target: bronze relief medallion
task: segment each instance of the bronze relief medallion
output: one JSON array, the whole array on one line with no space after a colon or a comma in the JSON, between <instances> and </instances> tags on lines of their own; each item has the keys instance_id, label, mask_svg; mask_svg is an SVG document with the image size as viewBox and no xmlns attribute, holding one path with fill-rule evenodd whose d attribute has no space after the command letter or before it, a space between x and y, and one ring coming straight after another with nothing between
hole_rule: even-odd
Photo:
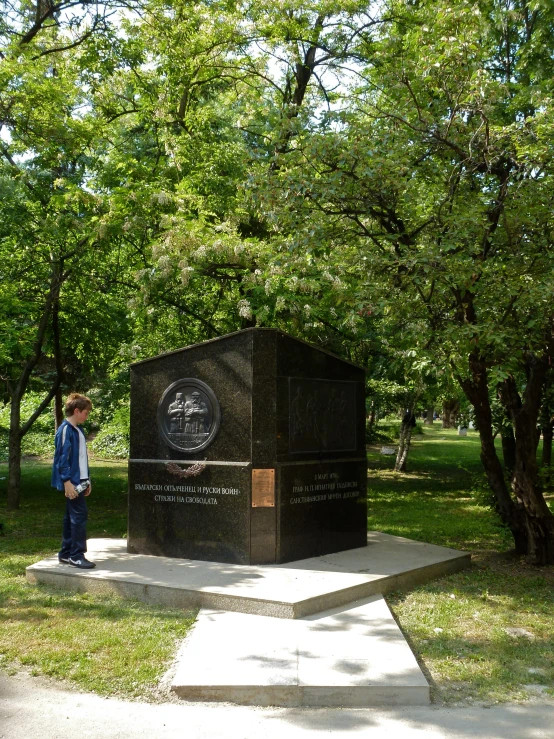
<instances>
[{"instance_id":1,"label":"bronze relief medallion","mask_svg":"<svg viewBox=\"0 0 554 739\"><path fill-rule=\"evenodd\" d=\"M158 424L161 436L171 448L185 452L198 452L209 446L215 438L220 426L220 410L219 403L215 394L207 384L195 378L185 378L172 383L164 392L158 407Z\"/></svg>"}]
</instances>

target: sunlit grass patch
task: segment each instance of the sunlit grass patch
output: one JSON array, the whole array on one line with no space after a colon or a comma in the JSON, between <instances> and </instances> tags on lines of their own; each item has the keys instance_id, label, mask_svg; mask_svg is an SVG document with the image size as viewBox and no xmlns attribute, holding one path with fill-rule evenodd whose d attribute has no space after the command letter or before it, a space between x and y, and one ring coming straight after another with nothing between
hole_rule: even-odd
<instances>
[{"instance_id":1,"label":"sunlit grass patch","mask_svg":"<svg viewBox=\"0 0 554 739\"><path fill-rule=\"evenodd\" d=\"M153 690L173 656L177 640L184 637L194 620L194 614L148 606L139 602L125 601L114 596L69 593L44 586L32 587L20 579L7 585L3 577L0 589L0 665L6 667L20 665L35 673L68 680L77 684L80 688L106 694L116 693L128 696L144 696Z\"/></svg>"},{"instance_id":2,"label":"sunlit grass patch","mask_svg":"<svg viewBox=\"0 0 554 739\"><path fill-rule=\"evenodd\" d=\"M372 448L368 455L368 528L454 548L505 551L512 546L510 533L502 526L497 516L480 498L473 489L477 484L482 489L485 485L479 454L479 440L476 432L469 432L467 437L459 437L454 429L442 429L435 425L416 437L409 455L407 474L393 472L394 458L380 454L379 448Z\"/></svg>"}]
</instances>

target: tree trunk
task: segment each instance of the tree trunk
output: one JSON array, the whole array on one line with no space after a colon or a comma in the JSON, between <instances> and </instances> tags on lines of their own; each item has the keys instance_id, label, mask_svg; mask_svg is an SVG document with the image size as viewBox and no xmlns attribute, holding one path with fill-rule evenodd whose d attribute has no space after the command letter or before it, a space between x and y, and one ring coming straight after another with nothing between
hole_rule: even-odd
<instances>
[{"instance_id":1,"label":"tree trunk","mask_svg":"<svg viewBox=\"0 0 554 739\"><path fill-rule=\"evenodd\" d=\"M370 406L370 412L367 421L368 432L371 433L375 425L376 417L376 405L375 400L372 400Z\"/></svg>"},{"instance_id":2,"label":"tree trunk","mask_svg":"<svg viewBox=\"0 0 554 739\"><path fill-rule=\"evenodd\" d=\"M449 399L443 402L442 428L448 429L456 426L456 421L458 413L460 408L460 402L456 399Z\"/></svg>"},{"instance_id":3,"label":"tree trunk","mask_svg":"<svg viewBox=\"0 0 554 739\"><path fill-rule=\"evenodd\" d=\"M516 463L514 469L512 486L517 499L523 504L526 514L526 522L529 538L529 549L528 553L534 562L539 565L554 564L554 518L544 498L539 478L536 457L538 442L538 435L534 421L526 414L520 415L516 431Z\"/></svg>"},{"instance_id":4,"label":"tree trunk","mask_svg":"<svg viewBox=\"0 0 554 739\"><path fill-rule=\"evenodd\" d=\"M525 555L528 551L528 532L525 522L524 508L521 504L513 501L506 483L502 467L495 448L492 426L492 415L489 397L487 367L476 352L469 357L471 379L464 380L459 379L460 385L474 409L481 445L480 457L491 489L495 499L495 509L503 522L510 530L514 539L516 554Z\"/></svg>"},{"instance_id":5,"label":"tree trunk","mask_svg":"<svg viewBox=\"0 0 554 739\"><path fill-rule=\"evenodd\" d=\"M426 417L424 421L424 424L429 425L433 425L434 419L434 407L429 407L427 410Z\"/></svg>"},{"instance_id":6,"label":"tree trunk","mask_svg":"<svg viewBox=\"0 0 554 739\"><path fill-rule=\"evenodd\" d=\"M542 451L542 466L549 469L551 465L552 455L553 433L553 425L550 423L545 426L543 426L542 431L543 442ZM550 476L548 473L548 479Z\"/></svg>"},{"instance_id":7,"label":"tree trunk","mask_svg":"<svg viewBox=\"0 0 554 739\"><path fill-rule=\"evenodd\" d=\"M63 273L63 259L53 264L49 291L46 296L42 313L38 326L32 353L28 357L19 377L15 383L8 382L8 389L11 400L9 440L9 455L8 490L7 505L10 510L18 509L20 504L21 458L21 443L22 439L55 396L60 387L62 379L61 370L61 355L59 349L59 340L57 316L57 308L54 326L54 338L56 349L56 361L57 369L56 378L50 390L43 400L29 418L21 425L21 401L28 387L32 374L41 358L49 321L53 308L58 302L62 282L69 277L69 272Z\"/></svg>"},{"instance_id":8,"label":"tree trunk","mask_svg":"<svg viewBox=\"0 0 554 739\"><path fill-rule=\"evenodd\" d=\"M541 463L544 487L549 487L551 480L552 448L553 442L554 417L553 416L553 370L550 366L546 376L544 385L541 408L539 416L543 442L542 445L542 452Z\"/></svg>"},{"instance_id":9,"label":"tree trunk","mask_svg":"<svg viewBox=\"0 0 554 739\"><path fill-rule=\"evenodd\" d=\"M64 377L59 320L59 312L60 308L59 301L59 294L57 294L52 307L52 320L53 340L57 379L59 385L62 382ZM58 388L55 393L54 400L54 406L55 428L57 430L64 420L64 408L61 387Z\"/></svg>"},{"instance_id":10,"label":"tree trunk","mask_svg":"<svg viewBox=\"0 0 554 739\"><path fill-rule=\"evenodd\" d=\"M518 503L523 509L525 514L524 519L528 537L528 553L533 562L538 565L554 564L554 517L545 500L542 492L536 455L539 438L539 431L537 427L542 392L548 366L548 358L529 354L526 359L526 381L523 399L519 394L515 381L511 376L502 383L500 396L509 413L514 425L516 445L516 458L512 482L512 488Z\"/></svg>"},{"instance_id":11,"label":"tree trunk","mask_svg":"<svg viewBox=\"0 0 554 739\"><path fill-rule=\"evenodd\" d=\"M495 496L495 508L503 522L509 527L514 539L515 550L518 555L526 555L529 550L528 533L525 523L524 508L512 500L496 450L492 430L492 425L486 425L485 414L479 414L476 409L476 416L478 420L481 445L480 457L487 476L488 482Z\"/></svg>"},{"instance_id":12,"label":"tree trunk","mask_svg":"<svg viewBox=\"0 0 554 739\"><path fill-rule=\"evenodd\" d=\"M511 478L515 465L516 449L515 437L512 426L506 426L501 430L502 452L503 450L504 467L510 478Z\"/></svg>"},{"instance_id":13,"label":"tree trunk","mask_svg":"<svg viewBox=\"0 0 554 739\"><path fill-rule=\"evenodd\" d=\"M400 472L405 472L410 445L414 418L413 411L409 410L404 416L400 427L399 444L394 470Z\"/></svg>"},{"instance_id":14,"label":"tree trunk","mask_svg":"<svg viewBox=\"0 0 554 739\"><path fill-rule=\"evenodd\" d=\"M8 475L7 510L17 510L20 505L21 460L21 446L22 436L20 428L20 409L21 397L12 397L11 403L10 414L9 445L8 460L9 468Z\"/></svg>"},{"instance_id":15,"label":"tree trunk","mask_svg":"<svg viewBox=\"0 0 554 739\"><path fill-rule=\"evenodd\" d=\"M59 426L60 426L64 419L64 409L62 392L59 388L55 395L54 404L54 409L55 429L57 430Z\"/></svg>"},{"instance_id":16,"label":"tree trunk","mask_svg":"<svg viewBox=\"0 0 554 739\"><path fill-rule=\"evenodd\" d=\"M399 444L399 449L397 455L394 471L406 472L406 466L411 440L412 428L410 424L405 430L402 439L402 445Z\"/></svg>"},{"instance_id":17,"label":"tree trunk","mask_svg":"<svg viewBox=\"0 0 554 739\"><path fill-rule=\"evenodd\" d=\"M317 64L316 55L318 48L318 42L326 16L319 14L316 19L313 28L313 41L306 48L302 45L298 47L299 59L296 65L294 76L294 86L288 87L283 97L283 108L286 112L287 123L283 134L277 142L275 148L275 154L283 154L287 152L293 133L289 122L298 116ZM273 171L279 170L279 165L275 159L269 168ZM299 56L302 52L304 55L302 60Z\"/></svg>"}]
</instances>

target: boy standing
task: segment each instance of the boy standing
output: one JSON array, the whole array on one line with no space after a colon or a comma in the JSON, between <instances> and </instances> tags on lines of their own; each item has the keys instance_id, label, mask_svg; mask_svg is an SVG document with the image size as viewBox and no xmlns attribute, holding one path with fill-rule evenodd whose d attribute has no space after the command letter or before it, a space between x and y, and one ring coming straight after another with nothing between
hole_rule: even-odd
<instances>
[{"instance_id":1,"label":"boy standing","mask_svg":"<svg viewBox=\"0 0 554 739\"><path fill-rule=\"evenodd\" d=\"M65 409L66 418L57 430L55 438L55 450L52 474L52 486L65 493L66 507L63 523L62 545L58 557L60 563L68 564L81 569L93 569L96 565L85 558L86 546L86 525L88 513L85 498L92 492L89 478L88 459L85 436L79 426L86 421L92 408L92 404L89 398L78 393L71 393L66 400Z\"/></svg>"}]
</instances>

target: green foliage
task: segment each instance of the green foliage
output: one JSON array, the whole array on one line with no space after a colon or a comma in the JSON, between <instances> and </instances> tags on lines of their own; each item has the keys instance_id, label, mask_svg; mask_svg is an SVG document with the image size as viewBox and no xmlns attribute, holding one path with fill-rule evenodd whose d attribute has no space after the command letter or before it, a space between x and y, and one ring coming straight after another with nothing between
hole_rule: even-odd
<instances>
[{"instance_id":1,"label":"green foliage","mask_svg":"<svg viewBox=\"0 0 554 739\"><path fill-rule=\"evenodd\" d=\"M44 410L35 423L34 430L45 434L50 434L53 439L55 422L51 407ZM41 393L35 392L30 392L24 398L21 404L21 411L23 420L26 420L34 411L39 402L43 397ZM6 433L9 429L10 406L8 402L0 406L0 430Z\"/></svg>"},{"instance_id":2,"label":"green foliage","mask_svg":"<svg viewBox=\"0 0 554 739\"><path fill-rule=\"evenodd\" d=\"M109 421L102 425L101 429L89 445L90 450L95 456L113 459L127 458L129 455L129 440L130 414L129 403L122 401L115 409Z\"/></svg>"},{"instance_id":3,"label":"green foliage","mask_svg":"<svg viewBox=\"0 0 554 739\"><path fill-rule=\"evenodd\" d=\"M32 428L23 438L22 445L22 455L49 456L53 455L54 443L55 424L51 406L39 416ZM10 403L0 406L0 461L8 461L8 438L10 419ZM21 405L22 418L24 422L35 410L43 396L37 392L30 392L25 396Z\"/></svg>"}]
</instances>

